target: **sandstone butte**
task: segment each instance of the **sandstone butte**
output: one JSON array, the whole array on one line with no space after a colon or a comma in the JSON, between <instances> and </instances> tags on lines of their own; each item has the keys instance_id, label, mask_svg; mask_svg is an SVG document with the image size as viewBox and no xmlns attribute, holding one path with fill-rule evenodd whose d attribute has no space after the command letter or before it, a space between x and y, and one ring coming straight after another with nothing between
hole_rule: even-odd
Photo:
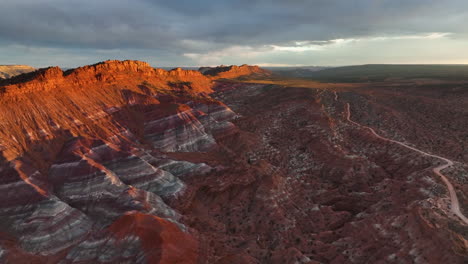
<instances>
[{"instance_id":1,"label":"sandstone butte","mask_svg":"<svg viewBox=\"0 0 468 264\"><path fill-rule=\"evenodd\" d=\"M241 78L249 75L268 76L269 72L254 66L226 66L189 71L180 69L165 71L138 61L108 61L66 71L54 66L0 81L0 241L0 263L320 263L466 263L468 253L466 228L450 210L444 185L432 171L441 161L377 137L357 123L382 124L386 131L400 127L405 128L395 134L412 131L404 112L424 113L435 99L421 101L419 96L401 96L390 91L357 87L297 88L267 84L235 82L227 79ZM460 205L466 205L466 187L453 175L463 175L465 168L458 163L446 174L459 194ZM351 104L353 123L345 115ZM415 138L412 143L422 146L426 143ZM431 132L438 133L437 126Z\"/></svg>"},{"instance_id":2,"label":"sandstone butte","mask_svg":"<svg viewBox=\"0 0 468 264\"><path fill-rule=\"evenodd\" d=\"M117 61L113 60L69 70L64 72L58 67L50 67L0 81L0 107L2 114L0 125L1 130L0 136L4 142L0 143L0 147L6 148L5 156L9 159L28 150L30 144L26 137L39 138L46 131L48 135L52 135L51 131L58 127L71 132L76 135L90 132L86 131L77 132L78 126L70 120L85 121L79 119L88 113L96 112L102 105L118 108L128 104L129 96L134 96L149 101L144 104L158 103L154 95L200 96L201 100L213 101L207 94L212 92L213 81L220 78L224 78L227 73L231 78L260 72L269 73L255 66L226 67L227 71L222 71L222 76L213 75L207 76L198 71L188 70L177 68L169 71L152 68L148 63L139 61ZM105 127L99 126L95 132L102 133L106 130L112 129L113 126Z\"/></svg>"}]
</instances>

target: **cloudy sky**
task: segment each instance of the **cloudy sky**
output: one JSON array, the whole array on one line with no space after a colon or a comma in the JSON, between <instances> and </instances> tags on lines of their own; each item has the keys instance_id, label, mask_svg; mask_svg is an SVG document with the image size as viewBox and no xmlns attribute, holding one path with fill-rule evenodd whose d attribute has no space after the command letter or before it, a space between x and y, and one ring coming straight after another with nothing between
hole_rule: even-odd
<instances>
[{"instance_id":1,"label":"cloudy sky","mask_svg":"<svg viewBox=\"0 0 468 264\"><path fill-rule=\"evenodd\" d=\"M464 0L0 0L0 64L26 64L38 67L57 65L64 67L74 67L108 59L134 59L147 61L156 67L169 66L191 66L247 63L268 66L303 65L343 65L375 63L468 63L468 1Z\"/></svg>"}]
</instances>

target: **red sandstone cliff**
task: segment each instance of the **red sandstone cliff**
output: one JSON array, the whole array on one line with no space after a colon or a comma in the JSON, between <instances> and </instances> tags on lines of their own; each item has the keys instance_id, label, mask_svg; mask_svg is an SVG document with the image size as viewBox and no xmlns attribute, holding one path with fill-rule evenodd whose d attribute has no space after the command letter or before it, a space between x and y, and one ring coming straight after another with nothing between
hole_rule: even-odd
<instances>
[{"instance_id":1,"label":"red sandstone cliff","mask_svg":"<svg viewBox=\"0 0 468 264\"><path fill-rule=\"evenodd\" d=\"M200 100L214 101L205 94L212 92L213 80L197 71L185 70L178 68L169 71L152 68L147 62L133 61L106 61L92 65L81 67L64 72L58 67L52 67L25 74L0 82L0 109L3 114L0 118L0 136L3 142L0 142L0 149L3 145L5 155L10 159L26 151L29 147L31 139L41 138L41 133L51 135L51 131L58 127L75 135L98 133L99 134L112 134L111 130L116 129L114 125L96 125L85 120L85 116L98 111L106 111L102 106L121 108L132 100L137 100L132 103L158 104L158 97L165 95L180 97L200 97ZM250 73L249 68L242 66L242 70L233 72L229 70L229 76L238 76ZM75 120L93 127L84 129L70 121ZM259 71L255 66L253 71Z\"/></svg>"},{"instance_id":2,"label":"red sandstone cliff","mask_svg":"<svg viewBox=\"0 0 468 264\"><path fill-rule=\"evenodd\" d=\"M0 83L6 92L6 97L11 93L20 93L37 92L42 90L61 89L81 89L88 85L100 85L104 86L117 85L138 85L143 80L162 89L167 89L171 88L171 83L189 82L192 89L196 92L210 92L211 81L200 73L195 71L176 69L169 71L152 68L147 62L133 61L106 61L92 65L81 67L64 72L58 67L52 67L43 69L27 74L18 76Z\"/></svg>"}]
</instances>

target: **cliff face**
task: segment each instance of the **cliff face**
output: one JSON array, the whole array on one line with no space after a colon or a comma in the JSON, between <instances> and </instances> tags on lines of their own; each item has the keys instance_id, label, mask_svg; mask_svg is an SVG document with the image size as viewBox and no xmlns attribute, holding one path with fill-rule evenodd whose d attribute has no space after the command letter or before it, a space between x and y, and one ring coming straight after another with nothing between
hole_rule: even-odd
<instances>
[{"instance_id":1,"label":"cliff face","mask_svg":"<svg viewBox=\"0 0 468 264\"><path fill-rule=\"evenodd\" d=\"M0 86L0 108L3 114L0 118L1 138L0 147L4 149L5 156L11 159L20 154L27 151L31 143L37 140L42 141L44 137L55 137L55 131L66 131L74 135L92 135L97 133L103 136L113 134L118 127L110 117L112 109L128 108L134 105L156 105L164 112L168 111L160 105L173 105L174 114L180 106L176 100L189 100L184 98L198 98L202 101L213 103L211 98L205 94L211 92L212 80L195 71L186 71L179 69L167 71L150 67L147 63L135 61L108 61L75 69L64 72L59 67L53 67L22 75L3 81L3 86ZM100 119L108 125L94 124L93 119ZM165 99L163 103L159 103L159 97ZM133 109L124 113L128 114L133 113Z\"/></svg>"},{"instance_id":2,"label":"cliff face","mask_svg":"<svg viewBox=\"0 0 468 264\"><path fill-rule=\"evenodd\" d=\"M156 85L160 88L170 89L172 83L190 82L190 87L196 92L210 92L211 81L200 73L196 71L187 71L179 69L168 71L152 68L147 62L133 61L106 61L94 65L86 66L70 70L64 72L58 67L52 67L38 70L29 74L18 76L0 83L6 91L6 95L11 94L36 92L44 90L62 89L81 89L87 85L102 85L106 86L113 85L138 85L141 80L145 80L152 85Z\"/></svg>"},{"instance_id":3,"label":"cliff face","mask_svg":"<svg viewBox=\"0 0 468 264\"><path fill-rule=\"evenodd\" d=\"M0 98L0 251L0 263L333 263L394 262L463 263L467 254L463 225L449 213L444 196L444 184L430 177L430 170L436 161L394 144L376 139L366 130L346 121L344 102L352 102L357 120L380 111L373 108L369 111L367 97L351 91L341 92L338 100L330 90L289 88L269 85L213 81L231 68L210 78L196 71L152 69L147 63L131 61L108 61L64 72L58 68L51 68L9 79ZM385 123L396 119L391 116L384 116ZM390 113L402 118L402 114L395 110ZM464 174L464 166L456 168ZM247 72L237 71L236 77Z\"/></svg>"},{"instance_id":4,"label":"cliff face","mask_svg":"<svg viewBox=\"0 0 468 264\"><path fill-rule=\"evenodd\" d=\"M36 69L30 66L24 65L0 65L0 80L2 79L6 79L25 73L31 72L36 70Z\"/></svg>"}]
</instances>

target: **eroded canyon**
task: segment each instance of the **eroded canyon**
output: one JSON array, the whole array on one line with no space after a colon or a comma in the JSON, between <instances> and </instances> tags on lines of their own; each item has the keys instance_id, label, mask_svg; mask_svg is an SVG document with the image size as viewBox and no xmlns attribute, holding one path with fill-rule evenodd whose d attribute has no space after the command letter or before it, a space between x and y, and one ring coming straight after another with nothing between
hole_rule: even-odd
<instances>
[{"instance_id":1,"label":"eroded canyon","mask_svg":"<svg viewBox=\"0 0 468 264\"><path fill-rule=\"evenodd\" d=\"M453 161L453 165L442 170L456 191L461 212L468 213L468 147L466 129L468 125L468 91L465 84L394 84L315 85L303 87L233 80L241 76L268 77L270 72L251 66L203 68L198 71L155 69L142 61L108 61L67 71L54 67L0 81L0 152L0 262L8 263L466 263L468 254L468 228L461 218L453 213L446 185L433 171L442 161L378 137L365 127L373 127L381 135ZM351 108L353 123L347 116Z\"/></svg>"}]
</instances>

